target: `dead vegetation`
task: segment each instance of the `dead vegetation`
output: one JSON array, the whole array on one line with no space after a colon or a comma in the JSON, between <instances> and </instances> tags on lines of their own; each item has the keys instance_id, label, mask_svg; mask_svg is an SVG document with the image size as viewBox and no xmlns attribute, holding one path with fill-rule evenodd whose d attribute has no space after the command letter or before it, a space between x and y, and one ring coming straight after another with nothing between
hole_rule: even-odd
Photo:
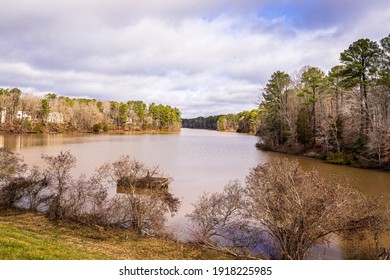
<instances>
[{"instance_id":1,"label":"dead vegetation","mask_svg":"<svg viewBox=\"0 0 390 280\"><path fill-rule=\"evenodd\" d=\"M288 160L280 160L275 162L259 165L251 170L247 178L245 187L241 187L238 182L228 185L221 194L204 194L196 204L193 212L187 216L194 226L194 231L199 242L210 247L228 251L237 254L248 253L253 257L280 259L304 259L309 257L310 249L319 244L326 244L332 235L340 235L357 236L363 232L369 232L375 236L375 241L380 242L380 236L389 232L388 212L379 200L371 200L356 190L338 182L328 182L319 177L316 171L304 172L296 162ZM376 243L374 255L378 258L384 249L383 245Z\"/></svg>"},{"instance_id":2,"label":"dead vegetation","mask_svg":"<svg viewBox=\"0 0 390 280\"><path fill-rule=\"evenodd\" d=\"M122 156L118 161L105 163L89 178L83 175L77 178L71 177L71 170L76 164L76 158L68 151L62 151L57 155L52 156L46 155L42 156L46 164L46 169L42 171L37 168L21 173L20 170L25 169L21 159L9 151L1 151L8 165L4 166L8 170L2 178L0 189L1 205L2 210L16 207L20 207L31 210L43 210L52 221L67 220L97 227L130 229L138 233L153 235L160 235L164 234L166 218L166 214L175 215L180 207L180 201L165 189L161 190L148 187L139 189L136 184L140 178L151 178L163 176L158 167L149 167L138 161L132 159L128 156ZM109 196L108 189L117 187L118 181L122 178L127 178L128 183L125 193Z\"/></svg>"}]
</instances>

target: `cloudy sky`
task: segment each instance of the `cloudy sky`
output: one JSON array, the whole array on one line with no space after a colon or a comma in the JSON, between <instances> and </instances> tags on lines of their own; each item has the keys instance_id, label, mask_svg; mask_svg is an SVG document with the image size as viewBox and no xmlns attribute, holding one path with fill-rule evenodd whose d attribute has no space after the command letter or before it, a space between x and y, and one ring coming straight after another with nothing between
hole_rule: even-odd
<instances>
[{"instance_id":1,"label":"cloudy sky","mask_svg":"<svg viewBox=\"0 0 390 280\"><path fill-rule=\"evenodd\" d=\"M316 66L326 71L339 62L339 54L360 37L377 41L390 33L390 4L388 0L286 0L282 1L260 0L99 0L0 0L0 87L18 87L25 92L40 94L51 92L71 97L84 97L118 101L141 100L147 103L163 103L180 108L184 117L204 116L253 109L263 86L275 70L282 70L291 73L306 65Z\"/></svg>"}]
</instances>

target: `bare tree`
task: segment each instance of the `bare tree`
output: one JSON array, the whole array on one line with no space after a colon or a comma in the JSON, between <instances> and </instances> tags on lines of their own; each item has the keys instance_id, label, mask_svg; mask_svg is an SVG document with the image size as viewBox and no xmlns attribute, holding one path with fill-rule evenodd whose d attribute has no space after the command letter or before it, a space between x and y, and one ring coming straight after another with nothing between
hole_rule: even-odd
<instances>
[{"instance_id":1,"label":"bare tree","mask_svg":"<svg viewBox=\"0 0 390 280\"><path fill-rule=\"evenodd\" d=\"M390 219L388 206L384 205L389 200L388 196L383 195L373 198L369 203L359 206L363 208L362 212L368 213L372 216L376 217L376 219L371 219L369 217L365 217L365 219L370 219L369 227L363 228L357 231L353 229L341 232L342 241L342 245L348 258L351 259L390 259L390 249L386 240L388 238L390 229ZM363 217L362 222L365 222Z\"/></svg>"},{"instance_id":2,"label":"bare tree","mask_svg":"<svg viewBox=\"0 0 390 280\"><path fill-rule=\"evenodd\" d=\"M251 200L249 204L248 213L251 218L258 220L267 232L274 244L275 251L278 258L287 259L304 259L313 246L327 241L331 234L349 231L349 232L367 228L377 224L381 221L381 217L374 211L375 205L371 204L367 198L356 190L337 182L326 181L320 177L316 171L305 172L301 169L296 161L279 160L275 162L259 165L251 171L247 178L248 194Z\"/></svg>"},{"instance_id":3,"label":"bare tree","mask_svg":"<svg viewBox=\"0 0 390 280\"><path fill-rule=\"evenodd\" d=\"M16 207L18 203L22 203L21 207L33 210L37 210L38 206L46 201L47 195L43 193L47 186L47 180L43 173L41 172L35 167L27 171L26 165L23 163L23 159L18 155L13 153L9 150L4 148L0 148L0 209L6 209Z\"/></svg>"},{"instance_id":4,"label":"bare tree","mask_svg":"<svg viewBox=\"0 0 390 280\"><path fill-rule=\"evenodd\" d=\"M51 203L49 210L49 217L56 219L61 219L65 215L64 210L64 201L66 196L66 192L70 185L69 183L72 178L70 172L70 170L76 166L76 158L68 151L62 151L56 156L42 155L42 157L46 163L47 167L45 172L49 181L50 188L54 191L54 197Z\"/></svg>"},{"instance_id":5,"label":"bare tree","mask_svg":"<svg viewBox=\"0 0 390 280\"><path fill-rule=\"evenodd\" d=\"M40 103L41 105L40 99L41 101L40 97L30 94L27 93L22 95L20 101L20 109L26 114L32 118L30 119L34 119L38 118L38 114Z\"/></svg>"},{"instance_id":6,"label":"bare tree","mask_svg":"<svg viewBox=\"0 0 390 280\"><path fill-rule=\"evenodd\" d=\"M153 234L160 232L164 227L166 220L166 214L170 212L171 216L176 214L180 205L180 200L169 193L167 189L155 187L151 182L153 178L160 177L164 177L158 167L149 167L142 163L136 160L132 160L129 156L122 156L120 159L112 163L107 163L100 167L98 173L105 174L104 177L111 178L111 183L115 184L122 194L122 198L117 198L117 203L119 202L123 205L120 211L122 216L126 218L120 223L140 233Z\"/></svg>"},{"instance_id":7,"label":"bare tree","mask_svg":"<svg viewBox=\"0 0 390 280\"><path fill-rule=\"evenodd\" d=\"M229 253L235 255L248 253L249 248L253 248L262 242L262 235L252 222L245 218L245 211L247 204L247 198L245 195L245 190L237 180L226 185L222 193L215 193L211 194L205 193L201 196L196 204L194 204L194 209L191 213L186 215L193 226L191 233L194 240L208 247Z\"/></svg>"},{"instance_id":8,"label":"bare tree","mask_svg":"<svg viewBox=\"0 0 390 280\"><path fill-rule=\"evenodd\" d=\"M19 155L15 154L10 150L7 148L0 148L0 188L8 181L13 178L19 176L26 170L26 166L23 161L23 160Z\"/></svg>"},{"instance_id":9,"label":"bare tree","mask_svg":"<svg viewBox=\"0 0 390 280\"><path fill-rule=\"evenodd\" d=\"M45 176L36 168L34 168L26 174L17 178L14 178L10 181L1 189L0 194L1 200L0 204L0 208L5 209L16 207L24 208L30 210L38 211L40 206L45 206L47 202L51 199L51 195L47 191L48 183Z\"/></svg>"},{"instance_id":10,"label":"bare tree","mask_svg":"<svg viewBox=\"0 0 390 280\"><path fill-rule=\"evenodd\" d=\"M19 179L26 168L26 166L23 162L23 160L20 156L15 154L10 150L6 148L0 148L0 210L3 210L12 207L17 200L19 196L15 187L11 186L11 183Z\"/></svg>"}]
</instances>

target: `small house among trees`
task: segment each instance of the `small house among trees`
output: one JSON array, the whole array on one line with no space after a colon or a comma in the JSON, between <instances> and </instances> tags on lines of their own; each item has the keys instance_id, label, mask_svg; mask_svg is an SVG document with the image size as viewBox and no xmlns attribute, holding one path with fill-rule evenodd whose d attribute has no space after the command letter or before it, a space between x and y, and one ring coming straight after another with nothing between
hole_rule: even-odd
<instances>
[{"instance_id":1,"label":"small house among trees","mask_svg":"<svg viewBox=\"0 0 390 280\"><path fill-rule=\"evenodd\" d=\"M24 111L18 110L20 111L17 111L16 115L16 119L22 120L26 119L31 120L31 116L29 115Z\"/></svg>"}]
</instances>

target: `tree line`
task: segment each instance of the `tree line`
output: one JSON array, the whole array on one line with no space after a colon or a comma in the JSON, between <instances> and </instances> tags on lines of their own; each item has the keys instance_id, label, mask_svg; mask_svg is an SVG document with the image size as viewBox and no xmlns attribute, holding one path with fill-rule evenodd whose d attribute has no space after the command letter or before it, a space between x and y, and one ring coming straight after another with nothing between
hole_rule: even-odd
<instances>
[{"instance_id":1,"label":"tree line","mask_svg":"<svg viewBox=\"0 0 390 280\"><path fill-rule=\"evenodd\" d=\"M326 244L336 235L349 244L348 258L390 259L390 252L383 241L383 237L389 235L389 214L381 199L366 197L356 189L350 187L343 182L323 180L315 170L304 172L296 161L285 159L259 165L249 170L244 187L239 181L229 182L221 193L204 193L193 206L193 210L186 215L189 222L187 228L192 237L192 241L204 246L245 258L278 259L307 259L318 258L312 251L318 244ZM52 221L69 221L93 227L102 232L110 229L121 230L130 230L143 235L170 236L166 230L167 214L175 215L178 211L181 201L166 189L153 188L150 183L139 188L140 179L167 177L156 167L150 167L126 155L113 162L107 162L102 165L89 177L82 175L78 177L72 176L71 170L76 167L77 159L68 151L62 151L55 155L41 155L45 166L28 168L21 157L5 148L0 148L0 212L23 208L27 210L45 212L48 219ZM370 247L365 251L360 245L363 239L369 240ZM109 195L108 190L116 187L121 189L116 195Z\"/></svg>"},{"instance_id":2,"label":"tree line","mask_svg":"<svg viewBox=\"0 0 390 280\"><path fill-rule=\"evenodd\" d=\"M213 130L234 132L255 134L258 130L259 116L259 109L254 109L249 111L243 111L237 114L230 114L220 115L205 117L200 117L182 120L182 126L186 128L209 129Z\"/></svg>"},{"instance_id":3,"label":"tree line","mask_svg":"<svg viewBox=\"0 0 390 280\"><path fill-rule=\"evenodd\" d=\"M179 109L166 105L152 103L148 105L141 101L115 102L117 101L99 101L95 99L77 98L71 98L63 96L59 96L53 93L49 93L42 97L29 94L23 94L18 88L8 89L0 88L0 131L13 132L42 132L101 131L118 130L141 131L150 131L152 130L174 132L180 130L181 124L181 113Z\"/></svg>"},{"instance_id":4,"label":"tree line","mask_svg":"<svg viewBox=\"0 0 390 280\"><path fill-rule=\"evenodd\" d=\"M190 118L188 118L182 119L182 127L186 128L203 129L217 130L217 124L218 118L222 116L220 115L216 115L214 116Z\"/></svg>"},{"instance_id":5,"label":"tree line","mask_svg":"<svg viewBox=\"0 0 390 280\"><path fill-rule=\"evenodd\" d=\"M390 169L390 35L377 42L366 39L361 39L354 42L340 54L340 65L336 65L327 74L317 67L305 66L301 70L290 75L282 71L274 72L266 85L262 94L262 101L259 107L259 132L260 138L259 147L284 152L314 154L324 158L331 163L352 164L364 167Z\"/></svg>"}]
</instances>

